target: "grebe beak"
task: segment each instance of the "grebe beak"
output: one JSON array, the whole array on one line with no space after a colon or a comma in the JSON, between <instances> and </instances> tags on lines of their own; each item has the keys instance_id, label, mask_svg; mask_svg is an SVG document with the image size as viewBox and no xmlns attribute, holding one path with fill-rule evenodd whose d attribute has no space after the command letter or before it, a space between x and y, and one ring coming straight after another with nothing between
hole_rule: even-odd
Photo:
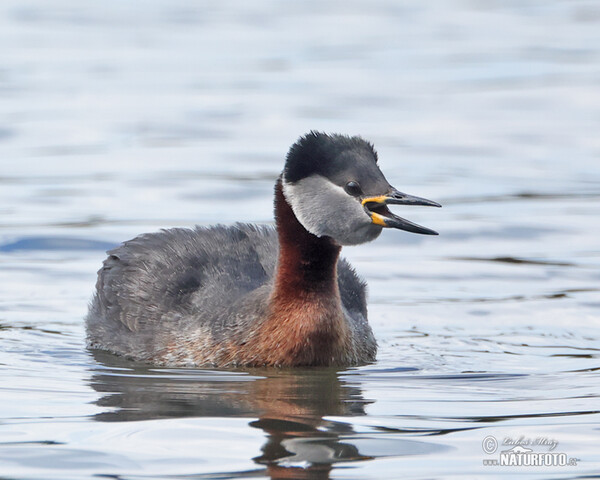
<instances>
[{"instance_id":1,"label":"grebe beak","mask_svg":"<svg viewBox=\"0 0 600 480\"><path fill-rule=\"evenodd\" d=\"M439 235L436 231L432 230L409 221L393 214L386 206L390 204L407 205L416 205L440 207L442 206L436 202L423 198L406 194L399 191L392 187L391 191L385 195L376 196L364 198L361 202L373 223L388 228L395 228L415 233L429 235Z\"/></svg>"}]
</instances>

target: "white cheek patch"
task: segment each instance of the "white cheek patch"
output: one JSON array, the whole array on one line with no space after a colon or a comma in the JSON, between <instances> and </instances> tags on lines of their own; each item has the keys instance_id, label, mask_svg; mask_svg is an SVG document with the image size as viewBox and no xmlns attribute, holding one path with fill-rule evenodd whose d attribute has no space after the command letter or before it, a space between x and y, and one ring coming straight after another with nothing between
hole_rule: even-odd
<instances>
[{"instance_id":1,"label":"white cheek patch","mask_svg":"<svg viewBox=\"0 0 600 480\"><path fill-rule=\"evenodd\" d=\"M320 175L312 175L292 184L283 182L283 192L294 213L302 225L311 233L319 237L330 236L342 245L350 245L367 242L377 237L382 229L372 223L370 218L359 201L347 194L342 187L336 185Z\"/></svg>"},{"instance_id":2,"label":"white cheek patch","mask_svg":"<svg viewBox=\"0 0 600 480\"><path fill-rule=\"evenodd\" d=\"M335 185L323 177L317 175L313 175L302 179L294 184L283 183L283 193L295 214L298 219L307 230L317 236L328 235L327 218L330 214L338 215L334 210L348 196L341 187Z\"/></svg>"}]
</instances>

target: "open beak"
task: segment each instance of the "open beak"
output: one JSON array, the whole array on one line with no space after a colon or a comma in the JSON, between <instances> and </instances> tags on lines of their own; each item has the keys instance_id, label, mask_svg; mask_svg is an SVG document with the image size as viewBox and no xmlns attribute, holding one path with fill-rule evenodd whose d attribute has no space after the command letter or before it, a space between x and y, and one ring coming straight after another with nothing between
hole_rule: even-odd
<instances>
[{"instance_id":1,"label":"open beak","mask_svg":"<svg viewBox=\"0 0 600 480\"><path fill-rule=\"evenodd\" d=\"M415 233L430 235L439 235L436 231L432 230L409 221L393 214L386 206L390 204L405 205L417 205L441 207L441 205L433 201L423 198L410 195L400 192L392 187L391 191L385 195L364 198L361 202L373 223L388 228L395 228Z\"/></svg>"}]
</instances>

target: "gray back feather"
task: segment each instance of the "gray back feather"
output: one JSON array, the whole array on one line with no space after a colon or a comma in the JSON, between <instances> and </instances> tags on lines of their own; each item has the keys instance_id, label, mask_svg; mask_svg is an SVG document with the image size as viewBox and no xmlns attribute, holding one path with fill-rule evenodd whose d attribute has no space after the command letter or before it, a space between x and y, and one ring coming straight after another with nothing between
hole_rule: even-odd
<instances>
[{"instance_id":1,"label":"gray back feather","mask_svg":"<svg viewBox=\"0 0 600 480\"><path fill-rule=\"evenodd\" d=\"M234 324L235 311L246 298L247 307L260 301L264 302L272 284L278 253L277 233L273 227L259 226L239 223L229 227L221 226L190 229L177 228L139 236L108 252L108 256L98 274L97 289L87 319L89 344L136 357L138 352L155 349L161 338L174 331L184 333L207 325L215 336L227 335L228 325ZM346 261L341 258L338 264L338 282L344 308L352 318L367 321L365 285Z\"/></svg>"}]
</instances>

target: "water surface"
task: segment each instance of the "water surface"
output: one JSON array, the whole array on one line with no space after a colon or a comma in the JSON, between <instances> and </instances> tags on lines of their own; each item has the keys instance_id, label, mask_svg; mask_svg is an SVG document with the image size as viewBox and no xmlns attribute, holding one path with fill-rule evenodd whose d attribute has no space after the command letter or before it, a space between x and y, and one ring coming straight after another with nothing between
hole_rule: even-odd
<instances>
[{"instance_id":1,"label":"water surface","mask_svg":"<svg viewBox=\"0 0 600 480\"><path fill-rule=\"evenodd\" d=\"M195 2L155 0L139 3L7 0L0 9L0 479L50 479L111 478L126 479L321 478L326 479L475 478L511 475L530 478L591 478L600 472L600 341L600 7L591 1L449 2L328 2ZM290 143L310 129L360 134L375 143L385 175L398 189L441 202L444 209L399 208L397 213L441 232L436 238L387 231L373 244L344 249L343 253L369 283L370 320L380 346L377 363L351 369L167 369L138 364L85 348L84 317L105 250L135 235L165 227L272 221L272 189ZM519 444L535 453L565 453L569 465L536 467L486 465Z\"/></svg>"}]
</instances>

